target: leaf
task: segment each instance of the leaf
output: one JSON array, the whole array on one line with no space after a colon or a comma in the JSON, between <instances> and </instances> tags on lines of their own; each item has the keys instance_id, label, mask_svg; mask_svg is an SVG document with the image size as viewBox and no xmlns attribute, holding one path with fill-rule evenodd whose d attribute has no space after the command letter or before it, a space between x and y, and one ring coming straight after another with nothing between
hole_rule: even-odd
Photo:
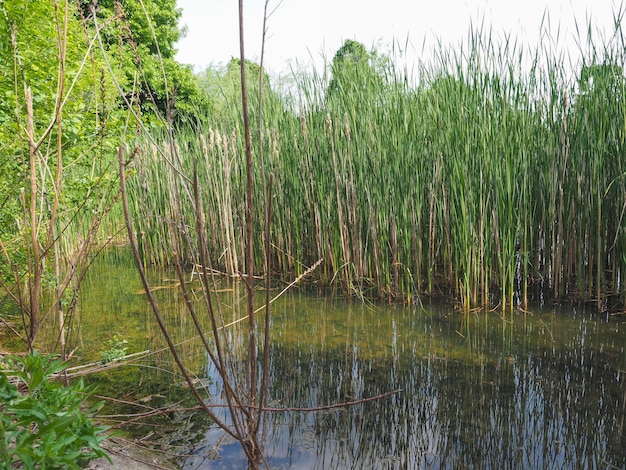
<instances>
[{"instance_id":1,"label":"leaf","mask_svg":"<svg viewBox=\"0 0 626 470\"><path fill-rule=\"evenodd\" d=\"M65 430L69 426L77 420L77 417L74 415L65 415L52 420L47 424L40 428L39 434L45 434L50 432L54 432L59 433Z\"/></svg>"},{"instance_id":2,"label":"leaf","mask_svg":"<svg viewBox=\"0 0 626 470\"><path fill-rule=\"evenodd\" d=\"M48 420L48 414L45 408L38 404L33 400L29 399L15 404L11 407L15 412L15 414L23 418L28 417L32 418L33 417L37 418L41 422Z\"/></svg>"},{"instance_id":3,"label":"leaf","mask_svg":"<svg viewBox=\"0 0 626 470\"><path fill-rule=\"evenodd\" d=\"M22 466L27 469L34 469L35 467L35 463L32 454L32 450L20 450L15 453L18 457L20 463L21 462Z\"/></svg>"},{"instance_id":4,"label":"leaf","mask_svg":"<svg viewBox=\"0 0 626 470\"><path fill-rule=\"evenodd\" d=\"M8 381L8 379L4 373L0 373L0 402L7 402L12 400L16 398L20 395L16 387Z\"/></svg>"}]
</instances>

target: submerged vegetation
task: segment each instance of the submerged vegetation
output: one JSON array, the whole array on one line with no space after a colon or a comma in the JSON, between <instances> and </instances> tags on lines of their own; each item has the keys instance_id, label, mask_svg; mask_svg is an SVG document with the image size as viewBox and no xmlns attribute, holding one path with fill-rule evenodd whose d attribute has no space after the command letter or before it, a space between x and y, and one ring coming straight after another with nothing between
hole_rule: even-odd
<instances>
[{"instance_id":1,"label":"submerged vegetation","mask_svg":"<svg viewBox=\"0 0 626 470\"><path fill-rule=\"evenodd\" d=\"M295 85L283 95L264 93L264 115L255 117L255 149L261 143L265 154L256 160L257 178L272 171L275 177L272 223L272 265L279 275L299 274L321 257L325 260L319 281L342 287L348 294L411 302L423 294L454 291L463 309L501 304L503 309L526 305L534 299L572 299L596 302L599 309L618 308L626 294L622 281L626 266L623 220L626 197L624 175L624 49L621 29L611 39L596 45L590 31L585 47L589 52L574 71L566 67L566 58L546 48L528 52L508 39L498 44L489 31L475 32L460 50L438 50L431 63L422 63L415 78L354 41L347 41L322 76L314 72L295 74ZM216 268L232 276L241 271L243 262L244 202L243 138L239 111L225 106L219 113L210 113L195 128L179 128L170 158L184 169L198 168L209 245ZM195 213L184 198L172 201L166 195L177 177L152 141L141 143L130 192L146 261L167 264L172 253L185 256L178 244ZM264 233L256 230L257 266L262 266ZM258 186L256 198L262 201L262 188Z\"/></svg>"}]
</instances>

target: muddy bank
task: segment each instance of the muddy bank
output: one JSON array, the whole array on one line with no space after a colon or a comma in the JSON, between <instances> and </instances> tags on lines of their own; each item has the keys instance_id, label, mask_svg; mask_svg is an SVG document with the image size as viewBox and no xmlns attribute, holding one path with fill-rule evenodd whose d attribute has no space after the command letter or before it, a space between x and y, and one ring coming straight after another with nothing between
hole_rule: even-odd
<instances>
[{"instance_id":1,"label":"muddy bank","mask_svg":"<svg viewBox=\"0 0 626 470\"><path fill-rule=\"evenodd\" d=\"M101 445L109 455L111 462L104 458L100 458L89 463L86 470L149 470L162 469L173 470L177 467L155 452L127 439L117 438L109 438Z\"/></svg>"}]
</instances>

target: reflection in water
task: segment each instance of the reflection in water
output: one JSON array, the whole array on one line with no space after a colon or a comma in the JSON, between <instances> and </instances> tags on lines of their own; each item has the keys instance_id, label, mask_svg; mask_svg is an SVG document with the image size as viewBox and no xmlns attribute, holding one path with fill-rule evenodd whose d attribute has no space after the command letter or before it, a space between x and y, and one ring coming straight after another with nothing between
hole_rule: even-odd
<instances>
[{"instance_id":1,"label":"reflection in water","mask_svg":"<svg viewBox=\"0 0 626 470\"><path fill-rule=\"evenodd\" d=\"M399 389L403 390L392 397L362 405L313 413L293 412L267 414L265 452L271 468L315 469L518 468L626 468L625 406L626 332L623 317L610 317L572 308L515 315L502 321L494 312L466 319L442 304L426 305L426 311L411 308L368 305L302 295L295 290L273 304L271 359L271 407L315 407L364 398ZM82 351L93 351L95 358L101 342L117 334L130 340L130 352L159 348L162 344L131 265L122 257L120 262L95 266L83 291L80 341L84 344ZM186 437L182 425L175 437L189 447L179 463L185 468L245 468L244 455L237 443L229 442L219 430L208 427L194 414L179 421L196 424ZM156 293L177 341L189 340L194 334L177 289L161 289ZM220 383L198 344L191 341L181 347L192 370L209 377L209 391L219 404ZM150 380L151 368L141 368L141 388L150 388L148 394L158 394L157 386L174 382L163 377L168 359L165 352L153 365L162 371ZM240 316L241 292L236 289L220 294L220 303L227 321ZM232 328L232 341L237 351L246 339L245 323ZM154 273L154 285L172 285L171 274Z\"/></svg>"},{"instance_id":2,"label":"reflection in water","mask_svg":"<svg viewBox=\"0 0 626 470\"><path fill-rule=\"evenodd\" d=\"M539 313L534 316L515 316L511 325L491 314L461 325L456 313L448 316L431 306L428 313L402 308L375 308L294 296L274 310L271 379L273 404L284 407L310 407L354 400L398 389L403 391L391 398L350 408L313 413L291 412L269 414L266 441L266 455L272 468L543 468L622 468L626 463L626 441L623 430L626 398L623 376L626 366L622 321L588 314ZM217 433L209 433L196 455L186 461L185 468L244 468L243 454L235 444L220 446L218 461L205 450L216 442Z\"/></svg>"}]
</instances>

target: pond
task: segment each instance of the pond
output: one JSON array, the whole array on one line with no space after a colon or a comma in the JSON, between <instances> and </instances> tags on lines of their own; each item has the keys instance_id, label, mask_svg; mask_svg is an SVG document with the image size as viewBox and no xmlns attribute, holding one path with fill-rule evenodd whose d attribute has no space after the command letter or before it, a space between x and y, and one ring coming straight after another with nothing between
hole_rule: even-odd
<instances>
[{"instance_id":1,"label":"pond","mask_svg":"<svg viewBox=\"0 0 626 470\"><path fill-rule=\"evenodd\" d=\"M363 303L293 289L272 304L270 371L271 406L289 408L316 407L363 399L399 389L396 394L373 402L317 412L296 411L267 414L264 438L266 458L271 468L318 469L511 468L626 468L626 317L598 313L583 306L545 306L501 318L497 312L462 315L446 302L433 301L410 307ZM122 401L153 409L175 401L180 405L193 405L167 351L159 351L164 345L128 253L122 250L103 256L93 266L83 286L80 321L74 327L74 340L85 360L98 360L104 341L116 336L127 340L128 352L158 351L137 363L90 377L90 381ZM176 464L189 469L246 468L244 455L238 443L229 441L201 412L169 413L163 422L138 419L134 431L178 454ZM205 384L213 402L220 402L219 379L195 337L172 272L151 272L152 280L164 315L192 372ZM225 317L239 318L244 303L243 288L224 282L218 298ZM244 326L232 329L234 343L243 342ZM127 413L129 408L111 408L110 414Z\"/></svg>"}]
</instances>

